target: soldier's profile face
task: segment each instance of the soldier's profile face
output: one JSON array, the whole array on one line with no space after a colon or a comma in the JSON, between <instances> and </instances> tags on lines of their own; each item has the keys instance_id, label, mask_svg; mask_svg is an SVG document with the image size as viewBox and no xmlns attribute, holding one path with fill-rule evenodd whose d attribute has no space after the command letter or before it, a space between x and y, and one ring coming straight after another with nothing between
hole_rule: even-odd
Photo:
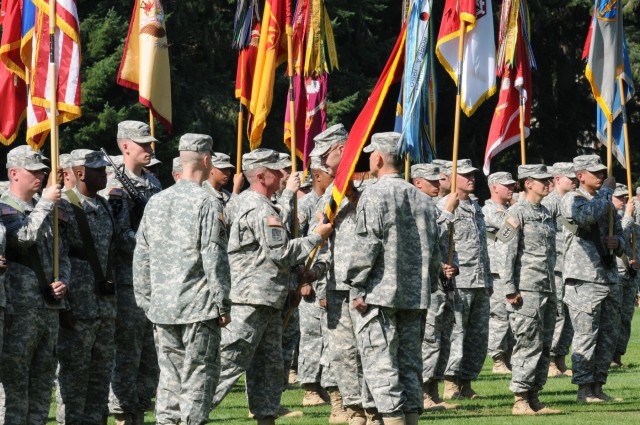
<instances>
[{"instance_id":1,"label":"soldier's profile face","mask_svg":"<svg viewBox=\"0 0 640 425\"><path fill-rule=\"evenodd\" d=\"M471 194L475 188L475 174L472 172L465 174L457 174L457 187L466 192Z\"/></svg>"},{"instance_id":2,"label":"soldier's profile face","mask_svg":"<svg viewBox=\"0 0 640 425\"><path fill-rule=\"evenodd\" d=\"M107 182L106 169L105 167L93 168L83 167L85 171L84 179L86 185L89 190L96 192L105 188Z\"/></svg>"},{"instance_id":3,"label":"soldier's profile face","mask_svg":"<svg viewBox=\"0 0 640 425\"><path fill-rule=\"evenodd\" d=\"M443 173L442 174L441 172L439 181L440 187L447 191L451 189L451 184L450 177Z\"/></svg>"},{"instance_id":4,"label":"soldier's profile face","mask_svg":"<svg viewBox=\"0 0 640 425\"><path fill-rule=\"evenodd\" d=\"M23 168L16 167L11 169L14 172L9 175L13 174L12 183L15 181L16 183L21 189L36 193L40 190L44 181L46 173L44 169L31 171L27 170Z\"/></svg>"}]
</instances>

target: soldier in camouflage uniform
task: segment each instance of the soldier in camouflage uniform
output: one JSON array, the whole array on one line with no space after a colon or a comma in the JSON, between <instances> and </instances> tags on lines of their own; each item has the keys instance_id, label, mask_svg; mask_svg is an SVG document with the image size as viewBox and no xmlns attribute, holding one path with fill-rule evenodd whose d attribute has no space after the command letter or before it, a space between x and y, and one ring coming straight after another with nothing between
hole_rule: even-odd
<instances>
[{"instance_id":1,"label":"soldier in camouflage uniform","mask_svg":"<svg viewBox=\"0 0 640 425\"><path fill-rule=\"evenodd\" d=\"M71 264L71 277L68 300L76 320L73 328L60 328L57 349L59 365L56 393L58 422L62 424L89 424L98 425L106 421L110 378L113 365L116 310L116 300L111 261L117 240L117 230L108 202L96 192L105 188L107 179L105 169L107 163L101 152L79 149L71 152L71 166L76 178L76 187L65 192L65 213L69 218L67 229L69 244L69 257ZM99 271L92 269L99 267Z\"/></svg>"},{"instance_id":2,"label":"soldier in camouflage uniform","mask_svg":"<svg viewBox=\"0 0 640 425\"><path fill-rule=\"evenodd\" d=\"M442 265L444 276L438 276L437 283L432 290L430 304L426 314L424 338L422 342L424 407L425 411L434 411L448 409L459 409L461 405L447 403L439 397L438 383L444 379L444 371L448 362L450 347L450 337L454 323L454 277L458 270L457 263L457 253L453 253L453 264L443 262L448 260L444 255L448 256L449 248L449 223L441 222L438 226L440 249L443 254L443 261ZM441 174L439 166L431 164L416 164L411 167L411 176L413 184L422 192L427 195L429 201L438 196L440 185ZM449 203L444 209L453 214L458 202L456 194L448 197ZM437 207L436 214L440 215Z\"/></svg>"},{"instance_id":3,"label":"soldier in camouflage uniform","mask_svg":"<svg viewBox=\"0 0 640 425\"><path fill-rule=\"evenodd\" d=\"M117 247L114 259L114 268L117 285L117 304L118 308L115 339L115 360L111 382L109 401L109 409L114 416L118 425L140 424L144 419L144 412L152 407L151 399L157 387L159 372L153 334L152 324L135 301L132 274L132 263L136 240L136 233L144 206L136 203L115 177L111 177L102 193L109 202L119 227L124 230L125 236ZM124 171L138 191L148 198L161 191L161 185L155 177L144 171L143 167L151 161L152 153L151 143L157 140L150 135L150 129L147 124L136 121L124 121L118 124L117 143L123 154Z\"/></svg>"},{"instance_id":4,"label":"soldier in camouflage uniform","mask_svg":"<svg viewBox=\"0 0 640 425\"><path fill-rule=\"evenodd\" d=\"M505 212L511 203L516 183L509 172L498 172L488 175L488 184L492 198L486 200L482 210L487 231L487 245L489 257L491 262L490 266L492 278L494 283L494 291L490 298L489 335L488 344L488 354L493 360L493 373L502 374L507 374L511 373L509 360L513 346L513 336L509 326L509 315L506 307L505 294L501 292L503 285L499 284L501 263L504 253L497 249L496 234L503 224Z\"/></svg>"},{"instance_id":5,"label":"soldier in camouflage uniform","mask_svg":"<svg viewBox=\"0 0 640 425\"><path fill-rule=\"evenodd\" d=\"M565 287L564 301L568 307L574 330L572 361L572 383L579 385L577 401L590 403L615 400L601 390L607 379L609 366L615 352L620 324L620 283L615 260L610 253L620 256L624 253L624 240L618 215L614 214L614 231L612 236L608 236L608 211L612 208L611 199L615 185L615 178L604 178L605 167L597 155L584 155L574 158L573 163L580 186L576 191L565 194L561 202L561 213L565 220L565 250L563 272Z\"/></svg>"},{"instance_id":6,"label":"soldier in camouflage uniform","mask_svg":"<svg viewBox=\"0 0 640 425\"><path fill-rule=\"evenodd\" d=\"M429 305L431 280L436 279L441 269L435 208L419 191L403 179L399 173L402 164L396 155L400 133L379 133L372 136L370 145L363 152L371 152L369 160L371 174L379 180L366 189L359 200L356 213L356 225L351 256L346 276L351 289L350 295L354 308L360 313L356 317L356 335L362 359L364 376L378 410L383 416L383 422L388 425L403 424L416 425L423 408L421 337L424 330L424 315Z\"/></svg>"},{"instance_id":7,"label":"soldier in camouflage uniform","mask_svg":"<svg viewBox=\"0 0 640 425\"><path fill-rule=\"evenodd\" d=\"M68 190L74 188L76 184L76 178L74 173L72 169L72 159L70 154L59 154L59 160L60 168L62 168L63 172L64 185L64 189Z\"/></svg>"},{"instance_id":8,"label":"soldier in camouflage uniform","mask_svg":"<svg viewBox=\"0 0 640 425\"><path fill-rule=\"evenodd\" d=\"M541 205L542 199L549 194L549 187L552 176L543 164L527 164L518 167L518 176L520 187L524 189L524 198L507 210L504 221L496 235L499 252L504 253L504 260L501 264L500 277L493 285L502 285L496 291L505 294L511 327L516 339L511 360L512 366L512 377L509 389L514 393L515 400L512 413L516 415L557 414L561 411L549 408L540 402L538 395L546 382L549 364L549 354L554 330L556 309L554 270L555 254L555 222L547 209Z\"/></svg>"},{"instance_id":9,"label":"soldier in camouflage uniform","mask_svg":"<svg viewBox=\"0 0 640 425\"><path fill-rule=\"evenodd\" d=\"M282 336L282 311L288 294L295 289L290 278L290 267L304 262L313 248L329 236L332 225L320 225L311 236L290 240L284 226L282 216L271 202L271 198L280 187L282 163L277 152L267 149L257 149L243 156L243 170L251 186L235 211L231 227L228 250L231 267L232 288L230 298L232 302L231 315L234 320L222 333L221 356L221 375L214 399L215 407L229 392L245 370L249 408L260 424L273 424L277 413L283 385ZM299 179L295 175L293 180L299 184Z\"/></svg>"},{"instance_id":10,"label":"soldier in camouflage uniform","mask_svg":"<svg viewBox=\"0 0 640 425\"><path fill-rule=\"evenodd\" d=\"M134 288L136 300L153 324L160 368L160 380L157 393L156 412L157 422L163 424L205 424L208 420L212 398L220 373L220 330L230 322L230 272L227 251L227 235L222 216L222 203L203 188L202 184L211 171L211 136L197 134L185 134L180 138L179 147L183 170L181 180L149 201L139 228L134 256ZM172 229L169 237L157 228Z\"/></svg>"},{"instance_id":11,"label":"soldier in camouflage uniform","mask_svg":"<svg viewBox=\"0 0 640 425\"><path fill-rule=\"evenodd\" d=\"M621 358L626 352L631 332L631 325L635 309L635 301L638 290L638 272L640 265L638 258L638 245L636 241L636 253L633 252L632 236L634 234L637 242L640 230L634 219L636 212L634 201L628 199L628 186L618 183L611 200L621 219L621 223L625 239L625 252L622 256L617 258L617 264L621 285L621 325L614 356L610 367L619 368L623 366Z\"/></svg>"},{"instance_id":12,"label":"soldier in camouflage uniform","mask_svg":"<svg viewBox=\"0 0 640 425\"><path fill-rule=\"evenodd\" d=\"M29 146L24 145L12 149L7 155L7 166L10 184L9 189L0 199L0 220L6 228L6 252L8 267L5 277L6 303L5 331L0 364L0 423L8 425L44 424L47 420L56 365L56 347L59 324L59 311L68 307L64 298L70 278L70 266L67 254L66 233L67 218L63 211L59 211L59 276L53 276L53 209L61 200L61 185L50 182L40 198L37 194L41 188L45 173L49 168L43 162L43 157ZM57 173L51 173L53 179Z\"/></svg>"},{"instance_id":13,"label":"soldier in camouflage uniform","mask_svg":"<svg viewBox=\"0 0 640 425\"><path fill-rule=\"evenodd\" d=\"M439 159L433 159L432 164L439 167L440 171L438 194L437 196L433 197L436 202L451 192L451 172L452 162L447 160Z\"/></svg>"},{"instance_id":14,"label":"soldier in camouflage uniform","mask_svg":"<svg viewBox=\"0 0 640 425\"><path fill-rule=\"evenodd\" d=\"M459 263L459 273L456 278L456 284L460 305L456 307L456 320L451 336L451 346L449 359L445 372L445 384L444 399L467 398L475 398L479 397L471 387L471 381L476 379L483 365L487 350L488 338L489 299L493 290L490 269L490 262L487 250L486 229L483 212L477 202L471 198L475 185L474 172L478 170L472 166L470 160L458 160L456 186L459 203L454 215L445 210L448 196L440 200L437 205L441 212L438 222L448 221L454 223L454 241Z\"/></svg>"},{"instance_id":15,"label":"soldier in camouflage uniform","mask_svg":"<svg viewBox=\"0 0 640 425\"><path fill-rule=\"evenodd\" d=\"M172 176L175 182L176 182L181 179L182 169L182 164L179 156L175 158L173 158L172 163Z\"/></svg>"},{"instance_id":16,"label":"soldier in camouflage uniform","mask_svg":"<svg viewBox=\"0 0 640 425\"><path fill-rule=\"evenodd\" d=\"M568 192L576 190L577 182L572 163L564 162L558 162L553 165L549 171L554 175L554 190L543 199L542 203L549 211L556 223L556 263L554 271L557 303L556 324L550 354L549 377L572 376L572 371L566 367L565 356L569 353L569 349L573 336L573 328L569 316L568 307L563 303L564 291L564 284L562 276L565 237L563 220L560 205L562 197Z\"/></svg>"},{"instance_id":17,"label":"soldier in camouflage uniform","mask_svg":"<svg viewBox=\"0 0 640 425\"><path fill-rule=\"evenodd\" d=\"M212 159L212 168L207 180L203 183L203 187L212 193L219 199L225 207L232 197L240 193L244 184L244 176L240 173L234 175L233 180L233 193L222 188L228 184L233 170L235 170L235 166L231 164L229 155L214 151Z\"/></svg>"}]
</instances>

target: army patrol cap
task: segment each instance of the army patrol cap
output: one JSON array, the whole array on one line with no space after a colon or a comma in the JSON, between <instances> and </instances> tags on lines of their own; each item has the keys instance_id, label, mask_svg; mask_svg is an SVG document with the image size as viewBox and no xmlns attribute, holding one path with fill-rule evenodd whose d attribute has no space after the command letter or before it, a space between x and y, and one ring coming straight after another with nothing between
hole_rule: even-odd
<instances>
[{"instance_id":1,"label":"army patrol cap","mask_svg":"<svg viewBox=\"0 0 640 425\"><path fill-rule=\"evenodd\" d=\"M163 163L159 160L154 156L153 155L149 163L144 167L152 167Z\"/></svg>"},{"instance_id":2,"label":"army patrol cap","mask_svg":"<svg viewBox=\"0 0 640 425\"><path fill-rule=\"evenodd\" d=\"M66 169L70 168L73 166L72 162L73 162L70 154L66 153L64 154L60 154L59 157L59 163L61 168Z\"/></svg>"},{"instance_id":3,"label":"army patrol cap","mask_svg":"<svg viewBox=\"0 0 640 425\"><path fill-rule=\"evenodd\" d=\"M117 139L130 139L136 143L143 144L158 142L158 140L151 135L150 128L148 124L139 121L127 120L119 123L118 126Z\"/></svg>"},{"instance_id":4,"label":"army patrol cap","mask_svg":"<svg viewBox=\"0 0 640 425\"><path fill-rule=\"evenodd\" d=\"M98 168L105 167L109 164L100 151L95 151L87 149L78 149L74 150L70 153L72 160L72 166L83 166L89 168Z\"/></svg>"},{"instance_id":5,"label":"army patrol cap","mask_svg":"<svg viewBox=\"0 0 640 425\"><path fill-rule=\"evenodd\" d=\"M432 163L428 164L416 164L411 166L411 178L423 178L429 181L438 181L440 178L440 167Z\"/></svg>"},{"instance_id":6,"label":"army patrol cap","mask_svg":"<svg viewBox=\"0 0 640 425\"><path fill-rule=\"evenodd\" d=\"M42 161L48 159L38 152L34 151L29 145L23 145L14 148L8 152L7 157L6 168L22 168L29 171L46 170L51 169Z\"/></svg>"},{"instance_id":7,"label":"army patrol cap","mask_svg":"<svg viewBox=\"0 0 640 425\"><path fill-rule=\"evenodd\" d=\"M212 163L213 167L220 169L230 168L234 168L235 170L235 166L230 162L230 156L223 153L215 152L214 153L212 159Z\"/></svg>"},{"instance_id":8,"label":"army patrol cap","mask_svg":"<svg viewBox=\"0 0 640 425\"><path fill-rule=\"evenodd\" d=\"M569 178L576 178L574 165L570 162L558 162L553 164L553 166L549 168L549 172L556 176L560 175Z\"/></svg>"},{"instance_id":9,"label":"army patrol cap","mask_svg":"<svg viewBox=\"0 0 640 425\"><path fill-rule=\"evenodd\" d=\"M307 173L303 175L303 178L300 185L300 189L302 189L307 188L312 186L312 179L311 174L312 173L308 172Z\"/></svg>"},{"instance_id":10,"label":"army patrol cap","mask_svg":"<svg viewBox=\"0 0 640 425\"><path fill-rule=\"evenodd\" d=\"M383 153L394 154L398 154L398 142L401 136L401 133L391 132L384 132L382 133L377 133L372 135L371 139L371 143L363 149L363 152L369 153L374 151L378 151Z\"/></svg>"},{"instance_id":11,"label":"army patrol cap","mask_svg":"<svg viewBox=\"0 0 640 425\"><path fill-rule=\"evenodd\" d=\"M200 153L212 152L213 139L209 136L203 134L187 133L180 137L179 144L179 151L190 151Z\"/></svg>"},{"instance_id":12,"label":"army patrol cap","mask_svg":"<svg viewBox=\"0 0 640 425\"><path fill-rule=\"evenodd\" d=\"M172 171L179 171L179 172L183 171L182 167L182 163L180 157L174 157L172 161Z\"/></svg>"},{"instance_id":13,"label":"army patrol cap","mask_svg":"<svg viewBox=\"0 0 640 425\"><path fill-rule=\"evenodd\" d=\"M527 164L518 166L518 179L530 178L537 179L548 179L553 176L548 172L546 165L542 164Z\"/></svg>"},{"instance_id":14,"label":"army patrol cap","mask_svg":"<svg viewBox=\"0 0 640 425\"><path fill-rule=\"evenodd\" d=\"M290 157L290 155L283 153L278 153L279 157L280 162L281 160L282 166L279 168L282 169L292 167L292 163Z\"/></svg>"},{"instance_id":15,"label":"army patrol cap","mask_svg":"<svg viewBox=\"0 0 640 425\"><path fill-rule=\"evenodd\" d=\"M478 171L478 169L472 166L472 163L470 159L462 159L457 161L457 174L470 174L470 173ZM452 173L452 168L448 170L447 175L451 175Z\"/></svg>"},{"instance_id":16,"label":"army patrol cap","mask_svg":"<svg viewBox=\"0 0 640 425\"><path fill-rule=\"evenodd\" d=\"M273 170L280 170L286 166L282 161L278 152L270 149L263 148L259 148L243 155L242 160L242 167L243 171L247 171L264 167Z\"/></svg>"},{"instance_id":17,"label":"army patrol cap","mask_svg":"<svg viewBox=\"0 0 640 425\"><path fill-rule=\"evenodd\" d=\"M433 159L432 164L436 165L440 168L440 172L444 174L449 175L451 174L452 162L447 160L439 159Z\"/></svg>"},{"instance_id":18,"label":"army patrol cap","mask_svg":"<svg viewBox=\"0 0 640 425\"><path fill-rule=\"evenodd\" d=\"M607 170L606 166L602 164L600 157L596 155L582 155L574 158L573 160L574 170L577 171L585 170L591 172L595 172Z\"/></svg>"},{"instance_id":19,"label":"army patrol cap","mask_svg":"<svg viewBox=\"0 0 640 425\"><path fill-rule=\"evenodd\" d=\"M490 186L494 184L509 185L517 183L512 177L511 173L507 172L497 172L489 175L488 178L488 185Z\"/></svg>"},{"instance_id":20,"label":"army patrol cap","mask_svg":"<svg viewBox=\"0 0 640 425\"><path fill-rule=\"evenodd\" d=\"M613 194L614 197L619 197L628 196L629 192L627 186L621 183L616 183L616 187Z\"/></svg>"},{"instance_id":21,"label":"army patrol cap","mask_svg":"<svg viewBox=\"0 0 640 425\"><path fill-rule=\"evenodd\" d=\"M315 145L313 150L310 152L310 156L316 156L320 157L324 155L328 152L332 145L347 142L348 134L343 124L335 124L313 138Z\"/></svg>"}]
</instances>

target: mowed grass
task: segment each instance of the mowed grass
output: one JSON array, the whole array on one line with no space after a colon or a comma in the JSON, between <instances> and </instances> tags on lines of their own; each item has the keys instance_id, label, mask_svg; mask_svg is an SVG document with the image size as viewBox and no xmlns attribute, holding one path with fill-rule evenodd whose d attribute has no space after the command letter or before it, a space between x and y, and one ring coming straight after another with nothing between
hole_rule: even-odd
<instances>
[{"instance_id":1,"label":"mowed grass","mask_svg":"<svg viewBox=\"0 0 640 425\"><path fill-rule=\"evenodd\" d=\"M486 398L479 400L458 401L464 406L462 410L431 413L423 413L419 423L435 422L440 425L455 424L528 424L565 425L612 424L619 425L640 423L640 313L637 308L634 318L631 340L626 354L623 358L626 368L611 371L605 390L611 395L624 398L624 402L592 404L576 404L577 386L571 384L570 378L550 378L541 395L541 400L554 408L562 409L563 414L551 416L529 417L515 417L511 415L513 398L508 389L509 375L492 375L491 370L491 361L486 361L478 381L474 383L474 389ZM255 420L249 419L244 385L242 380L210 416L210 423L229 424L255 424ZM282 404L292 410L302 410L305 417L295 418L282 418L277 420L278 424L305 425L314 425L327 424L330 408L326 406L320 407L301 407L303 389L286 390L282 398ZM52 398L48 424L55 425L55 398ZM148 424L155 424L155 416L149 412L144 420ZM114 423L113 417L109 417L109 425Z\"/></svg>"}]
</instances>

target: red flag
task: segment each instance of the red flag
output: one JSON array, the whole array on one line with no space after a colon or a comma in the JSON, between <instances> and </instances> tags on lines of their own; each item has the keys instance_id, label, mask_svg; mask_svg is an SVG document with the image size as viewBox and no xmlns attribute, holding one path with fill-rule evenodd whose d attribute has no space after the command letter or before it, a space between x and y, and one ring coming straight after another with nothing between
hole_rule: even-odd
<instances>
[{"instance_id":1,"label":"red flag","mask_svg":"<svg viewBox=\"0 0 640 425\"><path fill-rule=\"evenodd\" d=\"M256 20L251 33L251 37L249 46L240 50L239 52L235 86L235 96L244 106L248 108L251 100L252 88L255 69L260 35L260 22Z\"/></svg>"},{"instance_id":2,"label":"red flag","mask_svg":"<svg viewBox=\"0 0 640 425\"><path fill-rule=\"evenodd\" d=\"M404 71L404 58L406 35L406 23L402 28L392 52L378 81L364 107L352 127L345 145L344 152L334 180L333 200L327 207L327 215L331 220L342 200L348 187L348 183L352 176L361 153L388 93L389 87L401 79Z\"/></svg>"}]
</instances>

